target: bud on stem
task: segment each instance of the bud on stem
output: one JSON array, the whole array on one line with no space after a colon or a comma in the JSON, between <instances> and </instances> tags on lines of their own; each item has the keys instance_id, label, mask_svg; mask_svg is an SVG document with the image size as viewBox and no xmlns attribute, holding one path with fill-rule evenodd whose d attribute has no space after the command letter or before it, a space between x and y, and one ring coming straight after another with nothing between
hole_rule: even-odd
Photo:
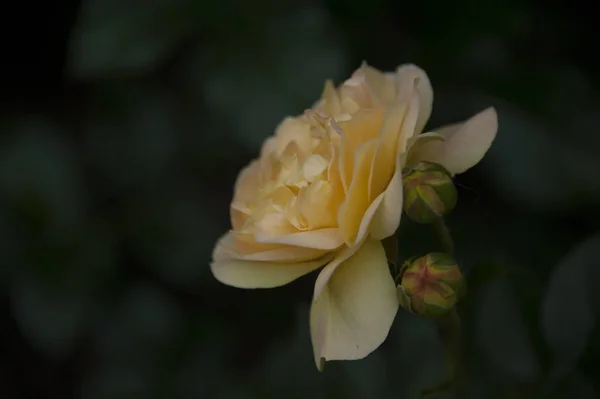
<instances>
[{"instance_id":1,"label":"bud on stem","mask_svg":"<svg viewBox=\"0 0 600 399\"><path fill-rule=\"evenodd\" d=\"M403 174L404 196L403 208L406 214L414 221L420 223L431 223L448 213L455 207L457 200L457 192L449 172L441 165L428 162L421 162L408 168Z\"/></svg>"},{"instance_id":2,"label":"bud on stem","mask_svg":"<svg viewBox=\"0 0 600 399\"><path fill-rule=\"evenodd\" d=\"M444 315L451 311L464 290L464 279L457 264L451 256L443 253L432 253L415 260L404 266L401 282L398 286L398 297L401 305L413 313L426 316L437 317Z\"/></svg>"}]
</instances>

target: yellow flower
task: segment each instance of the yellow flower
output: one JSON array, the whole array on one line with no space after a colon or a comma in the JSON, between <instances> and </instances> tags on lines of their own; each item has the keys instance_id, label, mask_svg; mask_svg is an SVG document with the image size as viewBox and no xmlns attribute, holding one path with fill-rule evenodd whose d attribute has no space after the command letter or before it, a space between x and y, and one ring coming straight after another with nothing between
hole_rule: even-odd
<instances>
[{"instance_id":1,"label":"yellow flower","mask_svg":"<svg viewBox=\"0 0 600 399\"><path fill-rule=\"evenodd\" d=\"M364 358L386 339L399 305L394 281L390 273L381 240L394 234L399 224L402 210L402 168L423 160L442 164L453 174L465 171L481 159L493 141L497 128L497 118L494 109L486 110L464 123L420 135L430 115L433 96L429 81L424 71L413 65L400 66L395 73L383 73L364 64L337 89L327 81L321 100L301 116L285 119L263 146L259 157L241 172L236 183L231 209L232 229L216 244L210 269L219 281L239 288L269 288L283 285L322 266L316 281L310 318L310 327L316 365L321 369L324 360L347 360Z\"/></svg>"}]
</instances>

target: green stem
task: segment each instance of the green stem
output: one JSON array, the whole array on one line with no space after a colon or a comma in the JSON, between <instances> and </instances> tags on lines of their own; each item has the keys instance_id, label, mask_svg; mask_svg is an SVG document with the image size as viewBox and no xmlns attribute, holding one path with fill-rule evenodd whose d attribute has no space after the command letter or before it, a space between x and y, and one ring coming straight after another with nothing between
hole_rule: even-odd
<instances>
[{"instance_id":1,"label":"green stem","mask_svg":"<svg viewBox=\"0 0 600 399\"><path fill-rule=\"evenodd\" d=\"M437 320L436 325L438 332L444 348L446 365L447 379L457 384L459 383L462 376L460 375L461 339L461 323L459 315L454 307L451 312Z\"/></svg>"},{"instance_id":2,"label":"green stem","mask_svg":"<svg viewBox=\"0 0 600 399\"><path fill-rule=\"evenodd\" d=\"M443 245L445 251L452 255L454 254L454 243L448 228L444 221L444 219L440 217L433 223L437 233Z\"/></svg>"},{"instance_id":3,"label":"green stem","mask_svg":"<svg viewBox=\"0 0 600 399\"><path fill-rule=\"evenodd\" d=\"M464 377L462 373L461 354L461 324L459 316L455 308L452 311L436 320L436 325L439 337L443 344L446 370L446 375L444 381L432 388L422 391L421 396L422 399L435 397L446 394L452 394L452 397L457 399L464 397Z\"/></svg>"},{"instance_id":4,"label":"green stem","mask_svg":"<svg viewBox=\"0 0 600 399\"><path fill-rule=\"evenodd\" d=\"M455 397L459 397L463 387L463 383L461 351L461 335L462 333L461 320L455 307L448 314L436 320L437 331L444 348L447 381ZM434 222L434 226L445 251L452 255L454 254L454 243L448 228L442 217Z\"/></svg>"}]
</instances>

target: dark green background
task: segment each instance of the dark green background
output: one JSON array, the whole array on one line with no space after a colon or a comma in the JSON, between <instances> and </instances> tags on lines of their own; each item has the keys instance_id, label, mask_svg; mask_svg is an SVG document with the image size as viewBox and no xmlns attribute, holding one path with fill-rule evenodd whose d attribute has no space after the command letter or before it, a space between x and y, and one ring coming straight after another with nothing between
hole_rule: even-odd
<instances>
[{"instance_id":1,"label":"dark green background","mask_svg":"<svg viewBox=\"0 0 600 399\"><path fill-rule=\"evenodd\" d=\"M471 398L593 398L599 390L600 329L596 326L600 308L600 107L596 31L598 15L587 3L571 1L560 7L533 1L405 1L145 0L87 0L23 5L5 11L0 122L0 398L411 398L442 378L441 348L432 323L400 311L386 343L364 361L329 363L322 374L315 369L309 337L308 310L315 273L279 289L246 291L223 286L213 279L208 266L214 241L228 229L228 208L237 171L256 155L262 142L285 115L300 113L315 102L327 77L339 83L365 60L384 71L410 61L428 71L436 94L431 127L464 119L490 105L498 109L500 130L492 148L483 162L456 180L460 187L459 206L447 221L456 239L459 262L469 274L470 293L461 310L465 325ZM440 248L430 229L403 223L399 240L402 258Z\"/></svg>"}]
</instances>

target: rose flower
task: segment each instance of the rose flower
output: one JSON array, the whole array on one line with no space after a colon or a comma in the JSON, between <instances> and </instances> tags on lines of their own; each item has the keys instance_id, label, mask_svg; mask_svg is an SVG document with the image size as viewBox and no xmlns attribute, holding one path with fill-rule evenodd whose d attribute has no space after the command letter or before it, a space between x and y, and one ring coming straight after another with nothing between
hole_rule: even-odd
<instances>
[{"instance_id":1,"label":"rose flower","mask_svg":"<svg viewBox=\"0 0 600 399\"><path fill-rule=\"evenodd\" d=\"M337 89L327 81L321 100L302 115L285 119L263 146L259 157L242 170L236 182L231 208L231 230L219 240L213 253L212 272L219 281L238 288L271 288L286 284L322 266L316 281L310 317L310 327L316 365L321 370L324 361L360 359L375 350L386 338L399 306L396 287L390 272L381 240L394 234L400 223L403 196L402 171L406 166L425 161L441 164L452 174L463 172L480 161L492 143L497 131L497 114L491 107L465 122L421 133L431 113L433 97L431 85L424 71L413 65L401 65L395 73L383 73L365 64Z\"/></svg>"}]
</instances>

